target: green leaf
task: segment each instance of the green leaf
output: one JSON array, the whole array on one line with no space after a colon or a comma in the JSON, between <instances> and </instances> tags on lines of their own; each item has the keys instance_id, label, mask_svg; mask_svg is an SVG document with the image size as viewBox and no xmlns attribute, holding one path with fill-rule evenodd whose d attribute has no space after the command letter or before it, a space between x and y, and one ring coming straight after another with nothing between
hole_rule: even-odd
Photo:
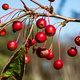
<instances>
[{"instance_id":1,"label":"green leaf","mask_svg":"<svg viewBox=\"0 0 80 80\"><path fill-rule=\"evenodd\" d=\"M1 73L1 78L2 76L1 80L22 80L23 75L24 71L25 57L24 49L22 48L20 49L16 52L13 54L4 67Z\"/></svg>"}]
</instances>

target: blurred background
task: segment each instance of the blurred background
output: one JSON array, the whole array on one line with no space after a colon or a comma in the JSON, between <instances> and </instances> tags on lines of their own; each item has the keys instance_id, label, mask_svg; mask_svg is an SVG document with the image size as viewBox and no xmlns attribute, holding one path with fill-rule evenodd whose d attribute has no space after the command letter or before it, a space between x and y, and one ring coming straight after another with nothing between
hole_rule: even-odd
<instances>
[{"instance_id":1,"label":"blurred background","mask_svg":"<svg viewBox=\"0 0 80 80\"><path fill-rule=\"evenodd\" d=\"M28 56L30 57L30 62L27 64L26 65L25 76L24 74L23 80L79 80L80 78L80 48L79 46L77 47L78 53L75 57L72 57L68 56L67 51L70 47L74 47L75 45L75 44L74 40L76 36L78 36L80 29L80 23L76 22L69 22L63 29L62 27L60 40L61 50L61 60L62 60L64 65L62 69L58 70L54 69L53 64L54 61L58 59L59 54L58 49L58 38L59 28L56 32L56 34L54 38L53 47L54 58L52 60L42 59L38 57L37 56L35 52L35 54L31 54L33 53L32 48L32 46L29 50ZM79 5L80 1L80 0L55 0L55 2L51 3L54 9L54 12L63 16L64 16L72 18L76 18L80 19L80 8L79 10L80 3ZM0 71L1 73L2 69L8 60L16 50L14 51L9 51L7 48L7 43L11 40L16 40L19 32L13 33L11 25L13 24L9 25L7 29L6 28L7 33L4 37L0 37ZM8 3L10 7L15 8L24 8L21 2L19 1L21 0L1 0L0 3L1 6L3 5L1 4ZM29 8L31 8L40 7L29 0L23 0ZM35 0L37 1L41 4L45 6L49 6L49 1L47 0ZM63 21L63 20L55 18L50 18L50 23L53 24L56 22L59 22ZM4 11L0 6L0 17L8 13L13 10ZM23 36L21 35L19 40L18 43L18 47L17 49L21 47L22 43L22 40ZM51 38L49 38L47 44L46 43L46 48L49 48L51 40ZM38 46L43 46L43 44L38 44ZM38 12L41 12L39 9ZM33 27L35 27L34 31L36 28L36 26ZM5 19L0 20L2 21ZM55 27L57 26L56 24ZM46 19L47 21L47 18Z\"/></svg>"}]
</instances>

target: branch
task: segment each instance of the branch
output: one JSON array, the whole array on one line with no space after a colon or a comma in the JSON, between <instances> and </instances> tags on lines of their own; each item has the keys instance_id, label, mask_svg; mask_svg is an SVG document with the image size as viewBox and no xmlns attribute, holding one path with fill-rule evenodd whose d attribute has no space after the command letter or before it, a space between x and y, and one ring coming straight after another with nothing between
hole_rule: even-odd
<instances>
[{"instance_id":1,"label":"branch","mask_svg":"<svg viewBox=\"0 0 80 80\"><path fill-rule=\"evenodd\" d=\"M72 18L67 17L56 14L52 13L54 14L49 14L49 17L53 17L65 20L71 22L80 22L80 19ZM42 16L44 14L40 13L37 13L37 16ZM44 15L47 17L48 17L48 14Z\"/></svg>"},{"instance_id":2,"label":"branch","mask_svg":"<svg viewBox=\"0 0 80 80\"><path fill-rule=\"evenodd\" d=\"M68 22L80 22L80 19L71 18L59 15L53 12L49 13L51 14L45 14L47 15L44 14L43 16L43 13L36 12L32 10L30 10L27 6L27 10L28 10L30 11L25 11L25 13L17 17L12 20L11 20L6 23L0 25L0 29L1 28L15 21L20 19L21 18L25 16L30 15L33 17L34 16L35 17L44 16L45 15L46 17L50 16L48 17L53 17L57 18L62 19ZM42 9L45 9L45 7L37 2L33 0L30 0L40 6ZM50 12L48 7L47 9L46 7L46 10ZM24 2L22 2L23 4L24 5L25 5ZM22 0L21 0L21 1L22 1Z\"/></svg>"},{"instance_id":3,"label":"branch","mask_svg":"<svg viewBox=\"0 0 80 80\"><path fill-rule=\"evenodd\" d=\"M25 4L22 0L20 0L23 4L25 9L28 11L30 10Z\"/></svg>"},{"instance_id":4,"label":"branch","mask_svg":"<svg viewBox=\"0 0 80 80\"><path fill-rule=\"evenodd\" d=\"M45 7L37 2L33 0L30 0L33 2L38 5L42 8L45 9Z\"/></svg>"},{"instance_id":5,"label":"branch","mask_svg":"<svg viewBox=\"0 0 80 80\"><path fill-rule=\"evenodd\" d=\"M47 7L46 9L44 6L37 2L33 0L30 0L33 2L41 7L41 8L46 10L50 12L49 17L53 17L62 19L67 21L76 22L80 22L80 19L70 18L56 14L53 12L51 11L53 10ZM36 16L42 16L44 14L38 13L37 12L38 15ZM48 15L45 16L48 17ZM52 9L52 6L51 7Z\"/></svg>"},{"instance_id":6,"label":"branch","mask_svg":"<svg viewBox=\"0 0 80 80\"><path fill-rule=\"evenodd\" d=\"M30 14L32 12L30 11L26 11L25 13L17 17L12 20L11 20L4 24L1 24L0 27L3 27L17 20L18 20L23 17Z\"/></svg>"},{"instance_id":7,"label":"branch","mask_svg":"<svg viewBox=\"0 0 80 80\"><path fill-rule=\"evenodd\" d=\"M39 6L43 9L44 9L48 11L50 12L48 13L54 13L55 14L53 11L53 7L51 5L48 9L48 7L44 8L46 7L37 2L33 0L30 0Z\"/></svg>"}]
</instances>

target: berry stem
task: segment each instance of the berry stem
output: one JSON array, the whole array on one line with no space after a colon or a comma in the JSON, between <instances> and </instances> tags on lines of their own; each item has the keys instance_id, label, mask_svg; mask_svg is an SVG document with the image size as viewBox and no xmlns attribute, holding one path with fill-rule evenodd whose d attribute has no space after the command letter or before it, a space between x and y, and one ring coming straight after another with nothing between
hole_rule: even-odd
<instances>
[{"instance_id":1,"label":"berry stem","mask_svg":"<svg viewBox=\"0 0 80 80\"><path fill-rule=\"evenodd\" d=\"M18 42L21 32L21 29L17 38L16 43Z\"/></svg>"},{"instance_id":2,"label":"berry stem","mask_svg":"<svg viewBox=\"0 0 80 80\"><path fill-rule=\"evenodd\" d=\"M22 28L20 31L17 39L16 42L18 42L21 32ZM23 26L25 24L26 20L23 22Z\"/></svg>"},{"instance_id":3,"label":"berry stem","mask_svg":"<svg viewBox=\"0 0 80 80\"><path fill-rule=\"evenodd\" d=\"M47 37L47 38L45 42L43 47L45 48L47 42L48 36Z\"/></svg>"},{"instance_id":4,"label":"berry stem","mask_svg":"<svg viewBox=\"0 0 80 80\"><path fill-rule=\"evenodd\" d=\"M21 45L23 45L25 41L25 37L27 32L28 27L29 29L29 24L28 24L25 30L25 33L23 30L23 44ZM25 21L26 21L26 20L25 19Z\"/></svg>"},{"instance_id":5,"label":"berry stem","mask_svg":"<svg viewBox=\"0 0 80 80\"><path fill-rule=\"evenodd\" d=\"M62 23L60 22L55 22L53 25L53 26L58 23Z\"/></svg>"},{"instance_id":6,"label":"berry stem","mask_svg":"<svg viewBox=\"0 0 80 80\"><path fill-rule=\"evenodd\" d=\"M42 17L43 19L43 17L47 12L47 10L45 14L45 10L47 6L45 6Z\"/></svg>"},{"instance_id":7,"label":"berry stem","mask_svg":"<svg viewBox=\"0 0 80 80\"><path fill-rule=\"evenodd\" d=\"M61 24L60 24L56 27L56 31L57 29Z\"/></svg>"},{"instance_id":8,"label":"berry stem","mask_svg":"<svg viewBox=\"0 0 80 80\"><path fill-rule=\"evenodd\" d=\"M60 27L58 38L58 42L59 54L59 61L60 59L60 35L61 29Z\"/></svg>"},{"instance_id":9,"label":"berry stem","mask_svg":"<svg viewBox=\"0 0 80 80\"><path fill-rule=\"evenodd\" d=\"M53 44L54 36L53 34L52 41L52 42L49 49L50 50L52 51Z\"/></svg>"},{"instance_id":10,"label":"berry stem","mask_svg":"<svg viewBox=\"0 0 80 80\"><path fill-rule=\"evenodd\" d=\"M11 9L15 10L16 8L10 8L9 6L9 9ZM23 10L25 9L16 9L18 10Z\"/></svg>"},{"instance_id":11,"label":"berry stem","mask_svg":"<svg viewBox=\"0 0 80 80\"><path fill-rule=\"evenodd\" d=\"M15 9L15 10L1 17L0 18L0 19L16 11L18 9Z\"/></svg>"},{"instance_id":12,"label":"berry stem","mask_svg":"<svg viewBox=\"0 0 80 80\"><path fill-rule=\"evenodd\" d=\"M18 13L22 11L19 11L15 13L10 20L12 20L12 18ZM5 29L9 26L7 25L6 25Z\"/></svg>"},{"instance_id":13,"label":"berry stem","mask_svg":"<svg viewBox=\"0 0 80 80\"><path fill-rule=\"evenodd\" d=\"M22 12L22 10L17 12L12 16L11 21L15 15L20 12Z\"/></svg>"},{"instance_id":14,"label":"berry stem","mask_svg":"<svg viewBox=\"0 0 80 80\"><path fill-rule=\"evenodd\" d=\"M12 13L1 23L2 24L10 17Z\"/></svg>"},{"instance_id":15,"label":"berry stem","mask_svg":"<svg viewBox=\"0 0 80 80\"><path fill-rule=\"evenodd\" d=\"M36 11L37 9L41 9L41 7L37 7L39 8L30 8L30 10ZM36 10L33 10L34 9Z\"/></svg>"},{"instance_id":16,"label":"berry stem","mask_svg":"<svg viewBox=\"0 0 80 80\"><path fill-rule=\"evenodd\" d=\"M10 13L6 14L9 15L0 25L4 23L11 15L11 14L17 10L16 8L15 10ZM5 14L3 17L0 18L2 18L6 16Z\"/></svg>"},{"instance_id":17,"label":"berry stem","mask_svg":"<svg viewBox=\"0 0 80 80\"><path fill-rule=\"evenodd\" d=\"M29 38L33 29L33 24L34 26L35 19L33 19L33 23L32 23L30 31L28 36L26 40L24 45L22 46L25 47L25 45Z\"/></svg>"},{"instance_id":18,"label":"berry stem","mask_svg":"<svg viewBox=\"0 0 80 80\"><path fill-rule=\"evenodd\" d=\"M50 26L49 14L49 11L48 13L48 22Z\"/></svg>"}]
</instances>

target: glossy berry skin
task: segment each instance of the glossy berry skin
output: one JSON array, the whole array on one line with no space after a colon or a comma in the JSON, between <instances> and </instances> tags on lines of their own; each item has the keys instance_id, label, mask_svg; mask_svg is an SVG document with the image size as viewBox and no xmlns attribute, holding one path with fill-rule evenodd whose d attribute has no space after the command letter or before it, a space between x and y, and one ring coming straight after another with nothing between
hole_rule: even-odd
<instances>
[{"instance_id":1,"label":"glossy berry skin","mask_svg":"<svg viewBox=\"0 0 80 80\"><path fill-rule=\"evenodd\" d=\"M13 41L9 41L7 45L8 49L12 51L16 49L17 47L17 43L16 42L12 40Z\"/></svg>"},{"instance_id":2,"label":"glossy berry skin","mask_svg":"<svg viewBox=\"0 0 80 80\"><path fill-rule=\"evenodd\" d=\"M41 51L46 50L44 47L39 47L38 49L37 47L36 53L39 58L42 58L41 53Z\"/></svg>"},{"instance_id":3,"label":"glossy berry skin","mask_svg":"<svg viewBox=\"0 0 80 80\"><path fill-rule=\"evenodd\" d=\"M2 7L4 10L8 10L9 9L9 5L7 4L3 4Z\"/></svg>"},{"instance_id":4,"label":"glossy berry skin","mask_svg":"<svg viewBox=\"0 0 80 80\"><path fill-rule=\"evenodd\" d=\"M55 54L51 51L50 50L50 55L46 58L49 60L53 59L54 55Z\"/></svg>"},{"instance_id":5,"label":"glossy berry skin","mask_svg":"<svg viewBox=\"0 0 80 80\"><path fill-rule=\"evenodd\" d=\"M27 63L31 60L30 59L26 54L25 56L25 63Z\"/></svg>"},{"instance_id":6,"label":"glossy berry skin","mask_svg":"<svg viewBox=\"0 0 80 80\"><path fill-rule=\"evenodd\" d=\"M47 58L50 54L50 50L48 49L44 49L46 50L42 50L40 54L42 58Z\"/></svg>"},{"instance_id":7,"label":"glossy berry skin","mask_svg":"<svg viewBox=\"0 0 80 80\"><path fill-rule=\"evenodd\" d=\"M77 36L75 39L75 43L79 46L80 46L80 36Z\"/></svg>"},{"instance_id":8,"label":"glossy berry skin","mask_svg":"<svg viewBox=\"0 0 80 80\"><path fill-rule=\"evenodd\" d=\"M22 22L18 21L17 21L13 22L13 23L12 27L14 31L18 31L21 30L23 25Z\"/></svg>"},{"instance_id":9,"label":"glossy berry skin","mask_svg":"<svg viewBox=\"0 0 80 80\"><path fill-rule=\"evenodd\" d=\"M72 57L76 56L77 52L77 49L73 47L71 47L68 51L68 55Z\"/></svg>"},{"instance_id":10,"label":"glossy berry skin","mask_svg":"<svg viewBox=\"0 0 80 80\"><path fill-rule=\"evenodd\" d=\"M56 32L56 30L54 26L52 25L47 25L45 28L45 34L48 36L53 36Z\"/></svg>"},{"instance_id":11,"label":"glossy berry skin","mask_svg":"<svg viewBox=\"0 0 80 80\"><path fill-rule=\"evenodd\" d=\"M2 36L6 35L6 30L3 28L0 32L0 36Z\"/></svg>"},{"instance_id":12,"label":"glossy berry skin","mask_svg":"<svg viewBox=\"0 0 80 80\"><path fill-rule=\"evenodd\" d=\"M41 32L38 32L35 37L35 39L37 42L42 43L46 40L46 36L45 33Z\"/></svg>"},{"instance_id":13,"label":"glossy berry skin","mask_svg":"<svg viewBox=\"0 0 80 80\"><path fill-rule=\"evenodd\" d=\"M45 19L41 18L37 20L36 24L39 29L44 29L42 28L46 27L47 22L46 21Z\"/></svg>"},{"instance_id":14,"label":"glossy berry skin","mask_svg":"<svg viewBox=\"0 0 80 80\"><path fill-rule=\"evenodd\" d=\"M54 2L56 0L49 0L50 2Z\"/></svg>"},{"instance_id":15,"label":"glossy berry skin","mask_svg":"<svg viewBox=\"0 0 80 80\"><path fill-rule=\"evenodd\" d=\"M54 68L58 70L62 68L63 66L63 62L60 60L56 60L53 64Z\"/></svg>"},{"instance_id":16,"label":"glossy berry skin","mask_svg":"<svg viewBox=\"0 0 80 80\"><path fill-rule=\"evenodd\" d=\"M31 46L35 44L36 42L36 40L34 39L29 39L29 45Z\"/></svg>"}]
</instances>

